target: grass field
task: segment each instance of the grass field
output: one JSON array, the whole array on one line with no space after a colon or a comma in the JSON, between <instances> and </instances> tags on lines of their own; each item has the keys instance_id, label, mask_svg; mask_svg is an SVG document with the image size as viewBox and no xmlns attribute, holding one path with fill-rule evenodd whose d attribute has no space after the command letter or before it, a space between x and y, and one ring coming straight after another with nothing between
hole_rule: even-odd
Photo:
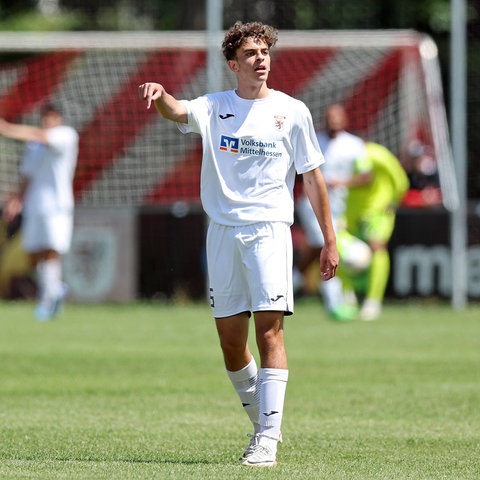
<instances>
[{"instance_id":1,"label":"grass field","mask_svg":"<svg viewBox=\"0 0 480 480\"><path fill-rule=\"evenodd\" d=\"M203 304L178 305L150 304L84 306L68 305L61 318L44 324L32 320L30 303L0 303L0 479L299 479L479 480L480 476L480 309L478 305L457 313L435 302L387 304L381 321L340 324L327 320L317 299L307 298L298 301L295 316L287 319L286 333L290 372L283 426L284 442L279 448L277 469L246 469L235 462L248 443L249 424L224 371L210 310Z\"/></svg>"}]
</instances>

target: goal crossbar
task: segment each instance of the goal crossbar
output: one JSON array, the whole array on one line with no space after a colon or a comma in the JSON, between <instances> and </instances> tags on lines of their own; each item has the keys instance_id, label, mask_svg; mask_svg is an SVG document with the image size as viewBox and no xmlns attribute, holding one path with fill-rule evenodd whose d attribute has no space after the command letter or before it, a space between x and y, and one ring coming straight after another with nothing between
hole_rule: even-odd
<instances>
[{"instance_id":1,"label":"goal crossbar","mask_svg":"<svg viewBox=\"0 0 480 480\"><path fill-rule=\"evenodd\" d=\"M119 205L167 205L179 200L199 204L200 146L198 139L180 135L174 125L162 121L152 110L146 111L136 97L136 86L143 81L161 81L177 98L192 98L207 92L209 32L165 32L0 32L0 115L15 121L35 122L42 103L48 100L58 101L64 107L67 119L80 133L81 143L75 190L78 204L90 206ZM315 126L321 129L325 107L334 101L346 104L352 130L367 139L383 143L403 160L412 142L421 142L430 148L437 163L444 206L451 211L458 205L458 195L452 159L436 46L430 37L412 30L281 31L278 42L273 51L273 66L268 85L301 99L311 110ZM22 153L20 147L0 139L2 154L0 161L0 202L4 199L18 179L17 163ZM234 88L234 80L221 61L223 89Z\"/></svg>"}]
</instances>

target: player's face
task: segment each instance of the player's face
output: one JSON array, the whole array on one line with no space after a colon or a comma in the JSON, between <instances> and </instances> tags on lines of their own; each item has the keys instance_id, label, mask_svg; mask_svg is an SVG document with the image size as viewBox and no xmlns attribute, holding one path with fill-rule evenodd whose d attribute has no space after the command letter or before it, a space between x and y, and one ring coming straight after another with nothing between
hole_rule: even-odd
<instances>
[{"instance_id":1,"label":"player's face","mask_svg":"<svg viewBox=\"0 0 480 480\"><path fill-rule=\"evenodd\" d=\"M52 128L57 126L61 124L62 122L62 118L60 114L56 112L52 111L47 113L42 117L42 124L43 128Z\"/></svg>"},{"instance_id":2,"label":"player's face","mask_svg":"<svg viewBox=\"0 0 480 480\"><path fill-rule=\"evenodd\" d=\"M266 43L262 40L251 38L247 38L237 51L235 60L231 60L229 63L231 69L238 75L239 79L254 80L264 82L267 80L270 69L270 58L269 49Z\"/></svg>"},{"instance_id":3,"label":"player's face","mask_svg":"<svg viewBox=\"0 0 480 480\"><path fill-rule=\"evenodd\" d=\"M346 113L343 107L339 105L334 105L329 108L326 113L326 128L328 132L331 136L345 129L347 122Z\"/></svg>"}]
</instances>

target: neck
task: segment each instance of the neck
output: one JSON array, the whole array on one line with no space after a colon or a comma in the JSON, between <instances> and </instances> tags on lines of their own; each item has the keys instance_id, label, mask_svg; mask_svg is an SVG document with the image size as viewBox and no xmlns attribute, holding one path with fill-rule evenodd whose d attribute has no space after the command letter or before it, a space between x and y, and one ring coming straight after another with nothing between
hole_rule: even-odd
<instances>
[{"instance_id":1,"label":"neck","mask_svg":"<svg viewBox=\"0 0 480 480\"><path fill-rule=\"evenodd\" d=\"M265 98L269 95L270 91L265 82L260 85L254 85L256 86L248 85L249 86L239 84L237 87L236 92L238 96L244 99L252 100Z\"/></svg>"}]
</instances>

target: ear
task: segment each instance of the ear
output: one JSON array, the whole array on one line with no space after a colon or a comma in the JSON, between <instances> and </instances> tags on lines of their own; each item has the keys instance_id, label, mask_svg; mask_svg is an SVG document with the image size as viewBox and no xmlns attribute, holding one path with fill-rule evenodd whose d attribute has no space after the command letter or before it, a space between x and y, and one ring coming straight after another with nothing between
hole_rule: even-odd
<instances>
[{"instance_id":1,"label":"ear","mask_svg":"<svg viewBox=\"0 0 480 480\"><path fill-rule=\"evenodd\" d=\"M228 60L227 62L228 66L232 72L236 73L237 71L238 73L239 68L238 64L236 60Z\"/></svg>"}]
</instances>

